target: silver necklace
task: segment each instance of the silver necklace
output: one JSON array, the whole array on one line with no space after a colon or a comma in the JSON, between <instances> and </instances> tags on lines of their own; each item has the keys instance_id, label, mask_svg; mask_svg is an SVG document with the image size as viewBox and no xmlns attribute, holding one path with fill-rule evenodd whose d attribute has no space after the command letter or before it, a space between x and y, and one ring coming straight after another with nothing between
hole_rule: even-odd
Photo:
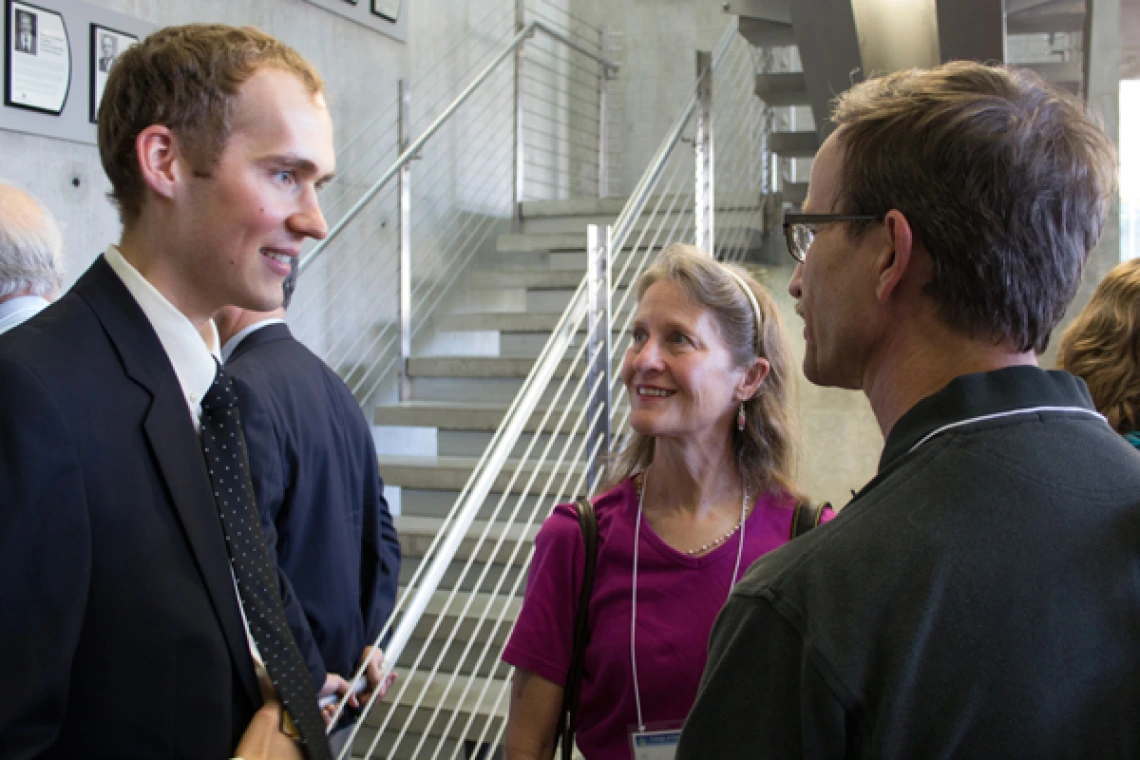
<instances>
[{"instance_id":1,"label":"silver necklace","mask_svg":"<svg viewBox=\"0 0 1140 760\"><path fill-rule=\"evenodd\" d=\"M702 546L684 551L687 556L698 556L715 548L724 543L739 531L751 510L751 505L748 504L747 492L742 483L743 504L741 518L729 531L707 543ZM634 481L640 499L644 485L644 473L641 473L641 478Z\"/></svg>"}]
</instances>

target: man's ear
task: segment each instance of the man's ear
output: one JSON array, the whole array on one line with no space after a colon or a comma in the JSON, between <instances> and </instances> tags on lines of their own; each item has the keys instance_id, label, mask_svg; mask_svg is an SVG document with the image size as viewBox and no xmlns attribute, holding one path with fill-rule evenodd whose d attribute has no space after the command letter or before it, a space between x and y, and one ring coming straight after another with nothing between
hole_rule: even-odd
<instances>
[{"instance_id":1,"label":"man's ear","mask_svg":"<svg viewBox=\"0 0 1140 760\"><path fill-rule=\"evenodd\" d=\"M756 395L764 380L770 372L770 363L766 358L758 357L746 372L741 382L737 388L736 401L741 402L746 401Z\"/></svg>"},{"instance_id":2,"label":"man's ear","mask_svg":"<svg viewBox=\"0 0 1140 760\"><path fill-rule=\"evenodd\" d=\"M184 176L184 168L179 159L177 141L172 131L167 127L160 125L150 125L136 137L136 154L143 181L157 194L168 199L174 196L178 183Z\"/></svg>"},{"instance_id":3,"label":"man's ear","mask_svg":"<svg viewBox=\"0 0 1140 760\"><path fill-rule=\"evenodd\" d=\"M907 219L900 211L893 209L886 214L883 222L887 237L886 245L877 260L876 285L876 297L880 302L888 300L898 287L911 264L914 242L913 232Z\"/></svg>"}]
</instances>

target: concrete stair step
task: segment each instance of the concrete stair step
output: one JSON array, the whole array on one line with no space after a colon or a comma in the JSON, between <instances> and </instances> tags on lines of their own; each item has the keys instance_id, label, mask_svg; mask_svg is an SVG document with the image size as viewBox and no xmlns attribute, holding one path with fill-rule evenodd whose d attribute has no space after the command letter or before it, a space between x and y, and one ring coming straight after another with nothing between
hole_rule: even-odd
<instances>
[{"instance_id":1,"label":"concrete stair step","mask_svg":"<svg viewBox=\"0 0 1140 760\"><path fill-rule=\"evenodd\" d=\"M606 198L577 198L562 200L547 200L525 201L521 204L521 214L524 220L535 218L550 217L579 216L605 216L616 217L623 209L628 201L626 197L610 197Z\"/></svg>"},{"instance_id":2,"label":"concrete stair step","mask_svg":"<svg viewBox=\"0 0 1140 760\"><path fill-rule=\"evenodd\" d=\"M584 236L588 225L613 225L616 220L614 216L569 216L565 217L544 217L524 221L521 233L542 235L565 234L579 234ZM656 199L647 204L646 211L635 222L632 229L636 234L644 229L649 222L649 216L668 219L671 225L679 218L687 218L693 216L692 198L686 197L665 197L659 205ZM734 219L733 215L738 209L756 205L756 197L745 197L733 199L725 199L723 196L718 198L718 212L726 223L733 223Z\"/></svg>"},{"instance_id":3,"label":"concrete stair step","mask_svg":"<svg viewBox=\"0 0 1140 760\"><path fill-rule=\"evenodd\" d=\"M515 378L522 379L529 375L534 359L527 357L473 356L421 356L408 358L408 375L413 378ZM555 372L555 377L564 377L569 370L575 378L582 372L581 366L576 366L571 370L571 358L565 358Z\"/></svg>"},{"instance_id":4,"label":"concrete stair step","mask_svg":"<svg viewBox=\"0 0 1140 760\"><path fill-rule=\"evenodd\" d=\"M1043 13L1022 12L1006 15L1006 35L1036 35L1083 32L1087 15L1083 13L1076 12Z\"/></svg>"},{"instance_id":5,"label":"concrete stair step","mask_svg":"<svg viewBox=\"0 0 1140 760\"><path fill-rule=\"evenodd\" d=\"M522 268L480 269L472 271L468 279L468 286L474 290L493 290L524 289L530 291L565 290L572 291L576 289L585 275L585 269L568 268L547 270L548 269ZM630 286L635 278L631 267L618 283L619 288ZM610 276L616 280L618 273L613 272Z\"/></svg>"},{"instance_id":6,"label":"concrete stair step","mask_svg":"<svg viewBox=\"0 0 1140 760\"><path fill-rule=\"evenodd\" d=\"M452 563L445 572L438 588L442 590L457 588L465 592L483 592L493 588L501 582L503 588L511 588L518 582L520 589L525 582L526 569L520 564L509 563L491 563L487 568L487 573L477 589L476 582L483 571L481 567L478 572L470 572L461 577L463 563ZM409 584L423 559L415 557L409 557L401 563L399 582L403 584ZM529 544L520 553L529 552Z\"/></svg>"},{"instance_id":7,"label":"concrete stair step","mask_svg":"<svg viewBox=\"0 0 1140 760\"><path fill-rule=\"evenodd\" d=\"M757 18L775 21L791 25L791 11L790 7L792 0L730 0L722 6L726 13L734 14L744 18Z\"/></svg>"},{"instance_id":8,"label":"concrete stair step","mask_svg":"<svg viewBox=\"0 0 1140 760\"><path fill-rule=\"evenodd\" d=\"M575 231L552 233L508 233L497 236L496 251L500 253L572 252L587 250L587 228L583 225ZM717 231L724 230L723 234L731 234L731 230L754 227L761 211L759 198L721 200L715 209ZM665 233L676 224L678 230L685 229L685 219L691 217L691 209L686 207L683 214L655 215L652 226L654 230L662 226L661 219L667 219ZM637 246L642 237L640 233L648 224L648 220L642 220L637 223L623 245L623 249L630 249ZM653 231L644 237L652 237Z\"/></svg>"},{"instance_id":9,"label":"concrete stair step","mask_svg":"<svg viewBox=\"0 0 1140 760\"><path fill-rule=\"evenodd\" d=\"M451 490L405 488L401 490L402 511L403 515L423 517L445 518L452 510L458 497L458 492ZM491 491L478 513L477 519L489 520L502 501L502 510L499 514L509 513L519 503L520 497L516 495L511 495L504 501L502 493ZM536 494L522 497L520 513L531 514L541 506L544 514L549 511L553 503L550 499Z\"/></svg>"},{"instance_id":10,"label":"concrete stair step","mask_svg":"<svg viewBox=\"0 0 1140 760\"><path fill-rule=\"evenodd\" d=\"M807 196L808 182L788 182L783 185L783 196L782 200L797 205L802 205Z\"/></svg>"},{"instance_id":11,"label":"concrete stair step","mask_svg":"<svg viewBox=\"0 0 1140 760\"><path fill-rule=\"evenodd\" d=\"M819 139L816 131L804 131L802 132L772 132L769 137L769 149L780 156L795 158L809 158L814 156L819 147Z\"/></svg>"},{"instance_id":12,"label":"concrete stair step","mask_svg":"<svg viewBox=\"0 0 1140 760\"><path fill-rule=\"evenodd\" d=\"M1053 61L1040 63L1020 64L1021 67L1031 69L1047 81L1073 89L1074 84L1078 89L1083 79L1082 66L1080 62L1074 61Z\"/></svg>"},{"instance_id":13,"label":"concrete stair step","mask_svg":"<svg viewBox=\"0 0 1140 760\"><path fill-rule=\"evenodd\" d=\"M553 331L562 317L563 312L493 312L448 314L437 321L438 329L450 331L494 331L510 333L548 333ZM611 316L611 324L623 325L629 314L628 304L626 309ZM584 322L579 329L580 333L586 333L586 326ZM566 297L567 305L573 292L568 291Z\"/></svg>"},{"instance_id":14,"label":"concrete stair step","mask_svg":"<svg viewBox=\"0 0 1140 760\"><path fill-rule=\"evenodd\" d=\"M428 377L413 378L411 399L447 402L467 402L471 401L499 403L509 403L513 401L522 385L524 378L520 376L504 377ZM557 388L547 388L542 394L539 404L548 404L554 400ZM537 352L521 355L516 351L510 358L521 358L533 362Z\"/></svg>"},{"instance_id":15,"label":"concrete stair step","mask_svg":"<svg viewBox=\"0 0 1140 760\"><path fill-rule=\"evenodd\" d=\"M575 270L491 269L472 271L468 281L471 288L479 290L516 288L533 289L576 289L584 275L584 269L581 273Z\"/></svg>"},{"instance_id":16,"label":"concrete stair step","mask_svg":"<svg viewBox=\"0 0 1140 760\"><path fill-rule=\"evenodd\" d=\"M401 403L377 406L374 412L374 423L378 425L397 426L417 426L456 430L493 431L498 427L509 406L508 404L492 403L455 403L424 401L409 401ZM533 433L538 420L536 418L526 430Z\"/></svg>"},{"instance_id":17,"label":"concrete stair step","mask_svg":"<svg viewBox=\"0 0 1140 760\"><path fill-rule=\"evenodd\" d=\"M795 45L794 31L791 23L785 23L769 19L740 16L738 31L748 42L754 46L763 48ZM730 9L736 4L732 3Z\"/></svg>"},{"instance_id":18,"label":"concrete stair step","mask_svg":"<svg viewBox=\"0 0 1140 760\"><path fill-rule=\"evenodd\" d=\"M427 672L418 672L400 677L381 703L366 716L353 747L353 755L363 755L376 735L376 730L392 712L391 717L372 757L399 760L430 756L441 744L448 751L441 756L449 757L452 748L469 736L478 736L489 719L497 730L506 719L509 691L509 681L502 678L492 679L474 676L456 675L453 680L449 674L438 673L430 680ZM403 704L393 708L391 701L401 690L402 682L409 684L403 702L410 704L422 696L419 707L409 722L409 707ZM405 725L407 732L393 753L393 746ZM474 716L473 729L465 731L470 716ZM436 707L441 708L435 720L431 719ZM426 735L426 740L417 752L416 747ZM504 698L495 703L501 692ZM458 712L455 722L449 719ZM485 691L488 696L479 698Z\"/></svg>"},{"instance_id":19,"label":"concrete stair step","mask_svg":"<svg viewBox=\"0 0 1140 760\"><path fill-rule=\"evenodd\" d=\"M756 75L754 92L761 99L770 106L782 107L789 106L810 105L804 74L800 73L769 73Z\"/></svg>"},{"instance_id":20,"label":"concrete stair step","mask_svg":"<svg viewBox=\"0 0 1140 760\"><path fill-rule=\"evenodd\" d=\"M457 635L448 646L447 639L452 632L441 627L432 641L413 639L405 650L406 658L402 657L398 667L409 667L416 657L422 656L421 666L438 667L439 673L457 673L461 675L487 678L506 679L510 677L511 667L498 659L513 624L514 618L504 619L497 628L494 624L494 618L489 618L485 623L478 636L473 640L460 641ZM493 633L496 641L488 642Z\"/></svg>"},{"instance_id":21,"label":"concrete stair step","mask_svg":"<svg viewBox=\"0 0 1140 760\"><path fill-rule=\"evenodd\" d=\"M379 467L386 483L404 488L414 488L461 491L470 477L478 461L477 457L415 457L379 456ZM511 484L513 476L520 467L516 460L508 460L492 486L492 490L500 493L506 491L510 483L510 494L522 494L534 468L533 462L527 462L521 468L521 475ZM569 466L564 464L555 469L552 463L543 463L535 482L537 487L531 491L540 490L551 474L556 474L556 483L568 475L577 475L585 470L580 466ZM400 516L407 519L418 519L411 516Z\"/></svg>"},{"instance_id":22,"label":"concrete stair step","mask_svg":"<svg viewBox=\"0 0 1140 760\"><path fill-rule=\"evenodd\" d=\"M517 557L510 558L512 546L519 541L532 543L539 527L538 522L529 527L518 524L505 527L499 522L490 524L485 520L474 520L471 525L455 556L458 561L465 561L475 555L475 560L485 563L491 561L498 565L509 564L521 567L527 559L526 552L520 552ZM401 515L392 518L401 537L401 547L404 557L410 559L422 559L433 541L443 528L445 522L443 518ZM500 536L505 536L503 546L497 554L492 554L494 543ZM475 550L478 538L483 534L484 530L488 530L488 541Z\"/></svg>"},{"instance_id":23,"label":"concrete stair step","mask_svg":"<svg viewBox=\"0 0 1140 760\"><path fill-rule=\"evenodd\" d=\"M459 456L476 457L481 456L491 442L492 432L441 430L437 434L437 452L439 456ZM528 447L535 456L545 450L549 443L551 453L575 452L584 440L584 433L580 431L577 435L560 434L552 437L550 433L522 433L508 456L521 458L527 455ZM551 424L556 424L557 416Z\"/></svg>"},{"instance_id":24,"label":"concrete stair step","mask_svg":"<svg viewBox=\"0 0 1140 760\"><path fill-rule=\"evenodd\" d=\"M605 217L616 218L624 209L629 199L625 197L609 197L605 198L577 198L561 200L546 200L526 201L521 204L521 214L525 224L527 220L542 218L571 217ZM671 195L661 196L650 196L649 205L654 205L662 198L662 206L669 206L676 197Z\"/></svg>"},{"instance_id":25,"label":"concrete stair step","mask_svg":"<svg viewBox=\"0 0 1140 760\"><path fill-rule=\"evenodd\" d=\"M455 641L465 643L473 639L483 643L492 632L494 621L502 615L505 625L494 631L495 641L504 643L522 605L522 597L502 594L445 591L436 591L432 597L413 634L413 639L422 643L430 633L437 620L443 617L435 636L450 636L454 630ZM485 614L486 618L482 627L478 627L478 619ZM461 616L467 603L472 606Z\"/></svg>"}]
</instances>

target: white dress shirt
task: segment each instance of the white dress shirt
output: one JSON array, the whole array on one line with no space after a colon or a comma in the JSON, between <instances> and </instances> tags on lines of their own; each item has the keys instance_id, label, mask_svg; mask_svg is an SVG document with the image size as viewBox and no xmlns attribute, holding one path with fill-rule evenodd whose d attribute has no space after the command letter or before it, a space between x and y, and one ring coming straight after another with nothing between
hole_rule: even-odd
<instances>
[{"instance_id":1,"label":"white dress shirt","mask_svg":"<svg viewBox=\"0 0 1140 760\"><path fill-rule=\"evenodd\" d=\"M124 258L113 244L105 253L105 259L137 302L157 335L171 363L185 397L196 430L200 429L201 401L213 382L217 368L215 357L196 327ZM213 344L217 344L216 330Z\"/></svg>"},{"instance_id":2,"label":"white dress shirt","mask_svg":"<svg viewBox=\"0 0 1140 760\"><path fill-rule=\"evenodd\" d=\"M186 400L195 429L200 432L201 404L202 399L213 383L217 370L218 334L212 320L205 324L202 333L122 256L116 246L110 245L103 256L134 298L155 331L172 365ZM235 589L250 650L263 698L271 699L275 692L249 627L235 580Z\"/></svg>"},{"instance_id":3,"label":"white dress shirt","mask_svg":"<svg viewBox=\"0 0 1140 760\"><path fill-rule=\"evenodd\" d=\"M30 295L15 297L0 303L0 335L30 318L49 305L49 301L39 296Z\"/></svg>"}]
</instances>

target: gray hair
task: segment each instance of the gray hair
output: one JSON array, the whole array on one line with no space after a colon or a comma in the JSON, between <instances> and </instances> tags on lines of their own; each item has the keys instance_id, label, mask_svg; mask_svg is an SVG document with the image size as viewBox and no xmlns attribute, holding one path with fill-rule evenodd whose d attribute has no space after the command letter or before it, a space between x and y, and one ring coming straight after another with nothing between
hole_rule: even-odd
<instances>
[{"instance_id":1,"label":"gray hair","mask_svg":"<svg viewBox=\"0 0 1140 760\"><path fill-rule=\"evenodd\" d=\"M46 209L27 196L9 187L8 193L0 193L0 299L27 290L33 295L47 296L60 290L63 282L62 235L54 218ZM39 214L33 213L38 206Z\"/></svg>"}]
</instances>

